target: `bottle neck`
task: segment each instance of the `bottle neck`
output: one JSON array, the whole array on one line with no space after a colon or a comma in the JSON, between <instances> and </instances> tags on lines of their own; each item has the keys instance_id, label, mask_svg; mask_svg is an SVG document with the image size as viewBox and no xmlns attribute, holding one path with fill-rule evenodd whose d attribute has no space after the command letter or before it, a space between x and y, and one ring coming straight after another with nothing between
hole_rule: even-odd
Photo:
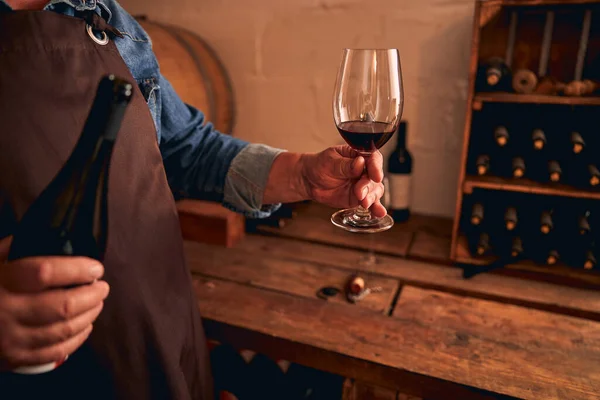
<instances>
[{"instance_id":1,"label":"bottle neck","mask_svg":"<svg viewBox=\"0 0 600 400\"><path fill-rule=\"evenodd\" d=\"M405 150L406 148L406 124L402 121L398 129L397 135L397 139L396 150L400 151L401 150Z\"/></svg>"}]
</instances>

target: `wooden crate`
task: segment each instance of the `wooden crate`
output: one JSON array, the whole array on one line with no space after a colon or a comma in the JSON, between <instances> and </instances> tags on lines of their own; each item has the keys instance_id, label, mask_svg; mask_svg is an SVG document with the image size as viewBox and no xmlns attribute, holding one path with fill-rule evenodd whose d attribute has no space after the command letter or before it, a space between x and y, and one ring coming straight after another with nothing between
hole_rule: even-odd
<instances>
[{"instance_id":1,"label":"wooden crate","mask_svg":"<svg viewBox=\"0 0 600 400\"><path fill-rule=\"evenodd\" d=\"M566 143L572 130L586 128L587 153L595 153L591 160L600 166L600 143L594 130L595 115L600 111L600 95L597 90L585 94L570 90L579 87L577 83L587 79L592 83L600 81L600 2L589 0L478 0L475 5L466 118L455 215L452 231L450 258L454 263L484 266L498 260L505 261L504 270L526 277L588 287L600 287L600 275L597 271L585 269L577 264L563 261L551 266L531 259L524 239L525 256L518 259L500 255L494 251L484 256L475 255L467 237L472 201L479 196L487 196L491 206L498 205L503 197L518 196L542 211L548 201L558 202L563 210L572 207L596 207L600 206L600 186L574 185L572 180L564 181L567 176L566 170L575 171L575 162L565 157L560 160L563 171L560 182L547 182L539 179L540 172L546 164L531 162L524 178L511 177L508 159L520 155L527 159L531 153L531 131L542 125L547 137L546 152L551 158ZM497 156L504 151L506 159L496 158L497 164L504 163L505 167L491 174L479 176L474 164L479 154L483 154L493 140L494 128L499 125L508 125L512 150L493 150ZM530 70L537 81L530 91L517 89L520 79L508 80L506 85L489 86L482 75L484 63L492 57L498 57L507 62L512 78L524 70ZM574 239L566 230L553 236L555 242L563 245ZM542 245L526 231L521 233L530 241L530 249ZM530 221L536 218L536 211L532 208L520 212ZM530 168L537 171L537 176L529 178ZM550 148L550 139L555 140ZM540 158L544 163L549 159Z\"/></svg>"}]
</instances>

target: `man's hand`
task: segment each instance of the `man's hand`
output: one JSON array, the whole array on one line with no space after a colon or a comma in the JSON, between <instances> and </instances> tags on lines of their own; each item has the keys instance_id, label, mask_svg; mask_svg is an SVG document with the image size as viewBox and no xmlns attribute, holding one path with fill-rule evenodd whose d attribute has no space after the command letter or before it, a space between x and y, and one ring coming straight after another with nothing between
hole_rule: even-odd
<instances>
[{"instance_id":1,"label":"man's hand","mask_svg":"<svg viewBox=\"0 0 600 400\"><path fill-rule=\"evenodd\" d=\"M374 217L382 217L386 215L386 210L380 201L384 193L383 178L383 158L380 152L375 152L366 160L347 145L343 145L329 148L319 153L303 155L301 159L302 169L301 174L304 180L304 186L309 198L332 207L341 208L355 207L360 205L370 210Z\"/></svg>"},{"instance_id":2,"label":"man's hand","mask_svg":"<svg viewBox=\"0 0 600 400\"><path fill-rule=\"evenodd\" d=\"M276 157L271 168L262 201L265 204L295 202L305 200L313 200L337 208L346 208L361 205L370 210L374 217L384 217L387 212L380 200L383 195L384 189L382 182L383 178L383 158L380 152L375 152L366 160L347 145L342 145L329 148L318 153L303 153L283 152Z\"/></svg>"},{"instance_id":3,"label":"man's hand","mask_svg":"<svg viewBox=\"0 0 600 400\"><path fill-rule=\"evenodd\" d=\"M93 322L99 315L109 291L108 283L98 280L104 273L103 266L95 260L83 257L35 257L27 258L5 263L10 246L10 238L0 239L0 370L7 370L23 366L42 364L62 360L81 346L90 334ZM74 288L62 289L71 285L82 285Z\"/></svg>"}]
</instances>

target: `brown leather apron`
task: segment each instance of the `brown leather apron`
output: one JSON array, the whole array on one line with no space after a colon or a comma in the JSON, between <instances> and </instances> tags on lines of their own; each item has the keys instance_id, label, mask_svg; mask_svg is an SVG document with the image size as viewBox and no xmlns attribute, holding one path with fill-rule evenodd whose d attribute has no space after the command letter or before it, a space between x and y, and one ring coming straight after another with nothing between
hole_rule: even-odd
<instances>
[{"instance_id":1,"label":"brown leather apron","mask_svg":"<svg viewBox=\"0 0 600 400\"><path fill-rule=\"evenodd\" d=\"M184 399L207 400L212 398L212 383L205 340L189 273L184 261L179 223L173 197L167 182L150 112L140 91L137 87L116 143L111 166L109 186L109 231L105 279L112 288L90 337L63 365L51 372L40 375L0 374L0 399ZM86 31L84 19L43 11L0 12L0 234L7 235L35 198L51 180L69 156L81 132L99 81L103 75L112 73L135 82L112 40L104 46L94 42Z\"/></svg>"}]
</instances>

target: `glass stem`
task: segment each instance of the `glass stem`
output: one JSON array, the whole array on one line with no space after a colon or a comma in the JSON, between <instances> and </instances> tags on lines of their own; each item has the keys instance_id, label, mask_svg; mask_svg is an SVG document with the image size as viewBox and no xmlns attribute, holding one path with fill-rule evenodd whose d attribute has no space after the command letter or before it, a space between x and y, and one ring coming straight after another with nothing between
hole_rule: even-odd
<instances>
[{"instance_id":1,"label":"glass stem","mask_svg":"<svg viewBox=\"0 0 600 400\"><path fill-rule=\"evenodd\" d=\"M369 210L365 208L361 205L359 205L356 209L354 214L356 219L365 220L371 220L371 214ZM365 163L363 171L364 174L368 173L367 172L367 163L370 156L370 154L367 154L361 153L361 156L365 159Z\"/></svg>"}]
</instances>

